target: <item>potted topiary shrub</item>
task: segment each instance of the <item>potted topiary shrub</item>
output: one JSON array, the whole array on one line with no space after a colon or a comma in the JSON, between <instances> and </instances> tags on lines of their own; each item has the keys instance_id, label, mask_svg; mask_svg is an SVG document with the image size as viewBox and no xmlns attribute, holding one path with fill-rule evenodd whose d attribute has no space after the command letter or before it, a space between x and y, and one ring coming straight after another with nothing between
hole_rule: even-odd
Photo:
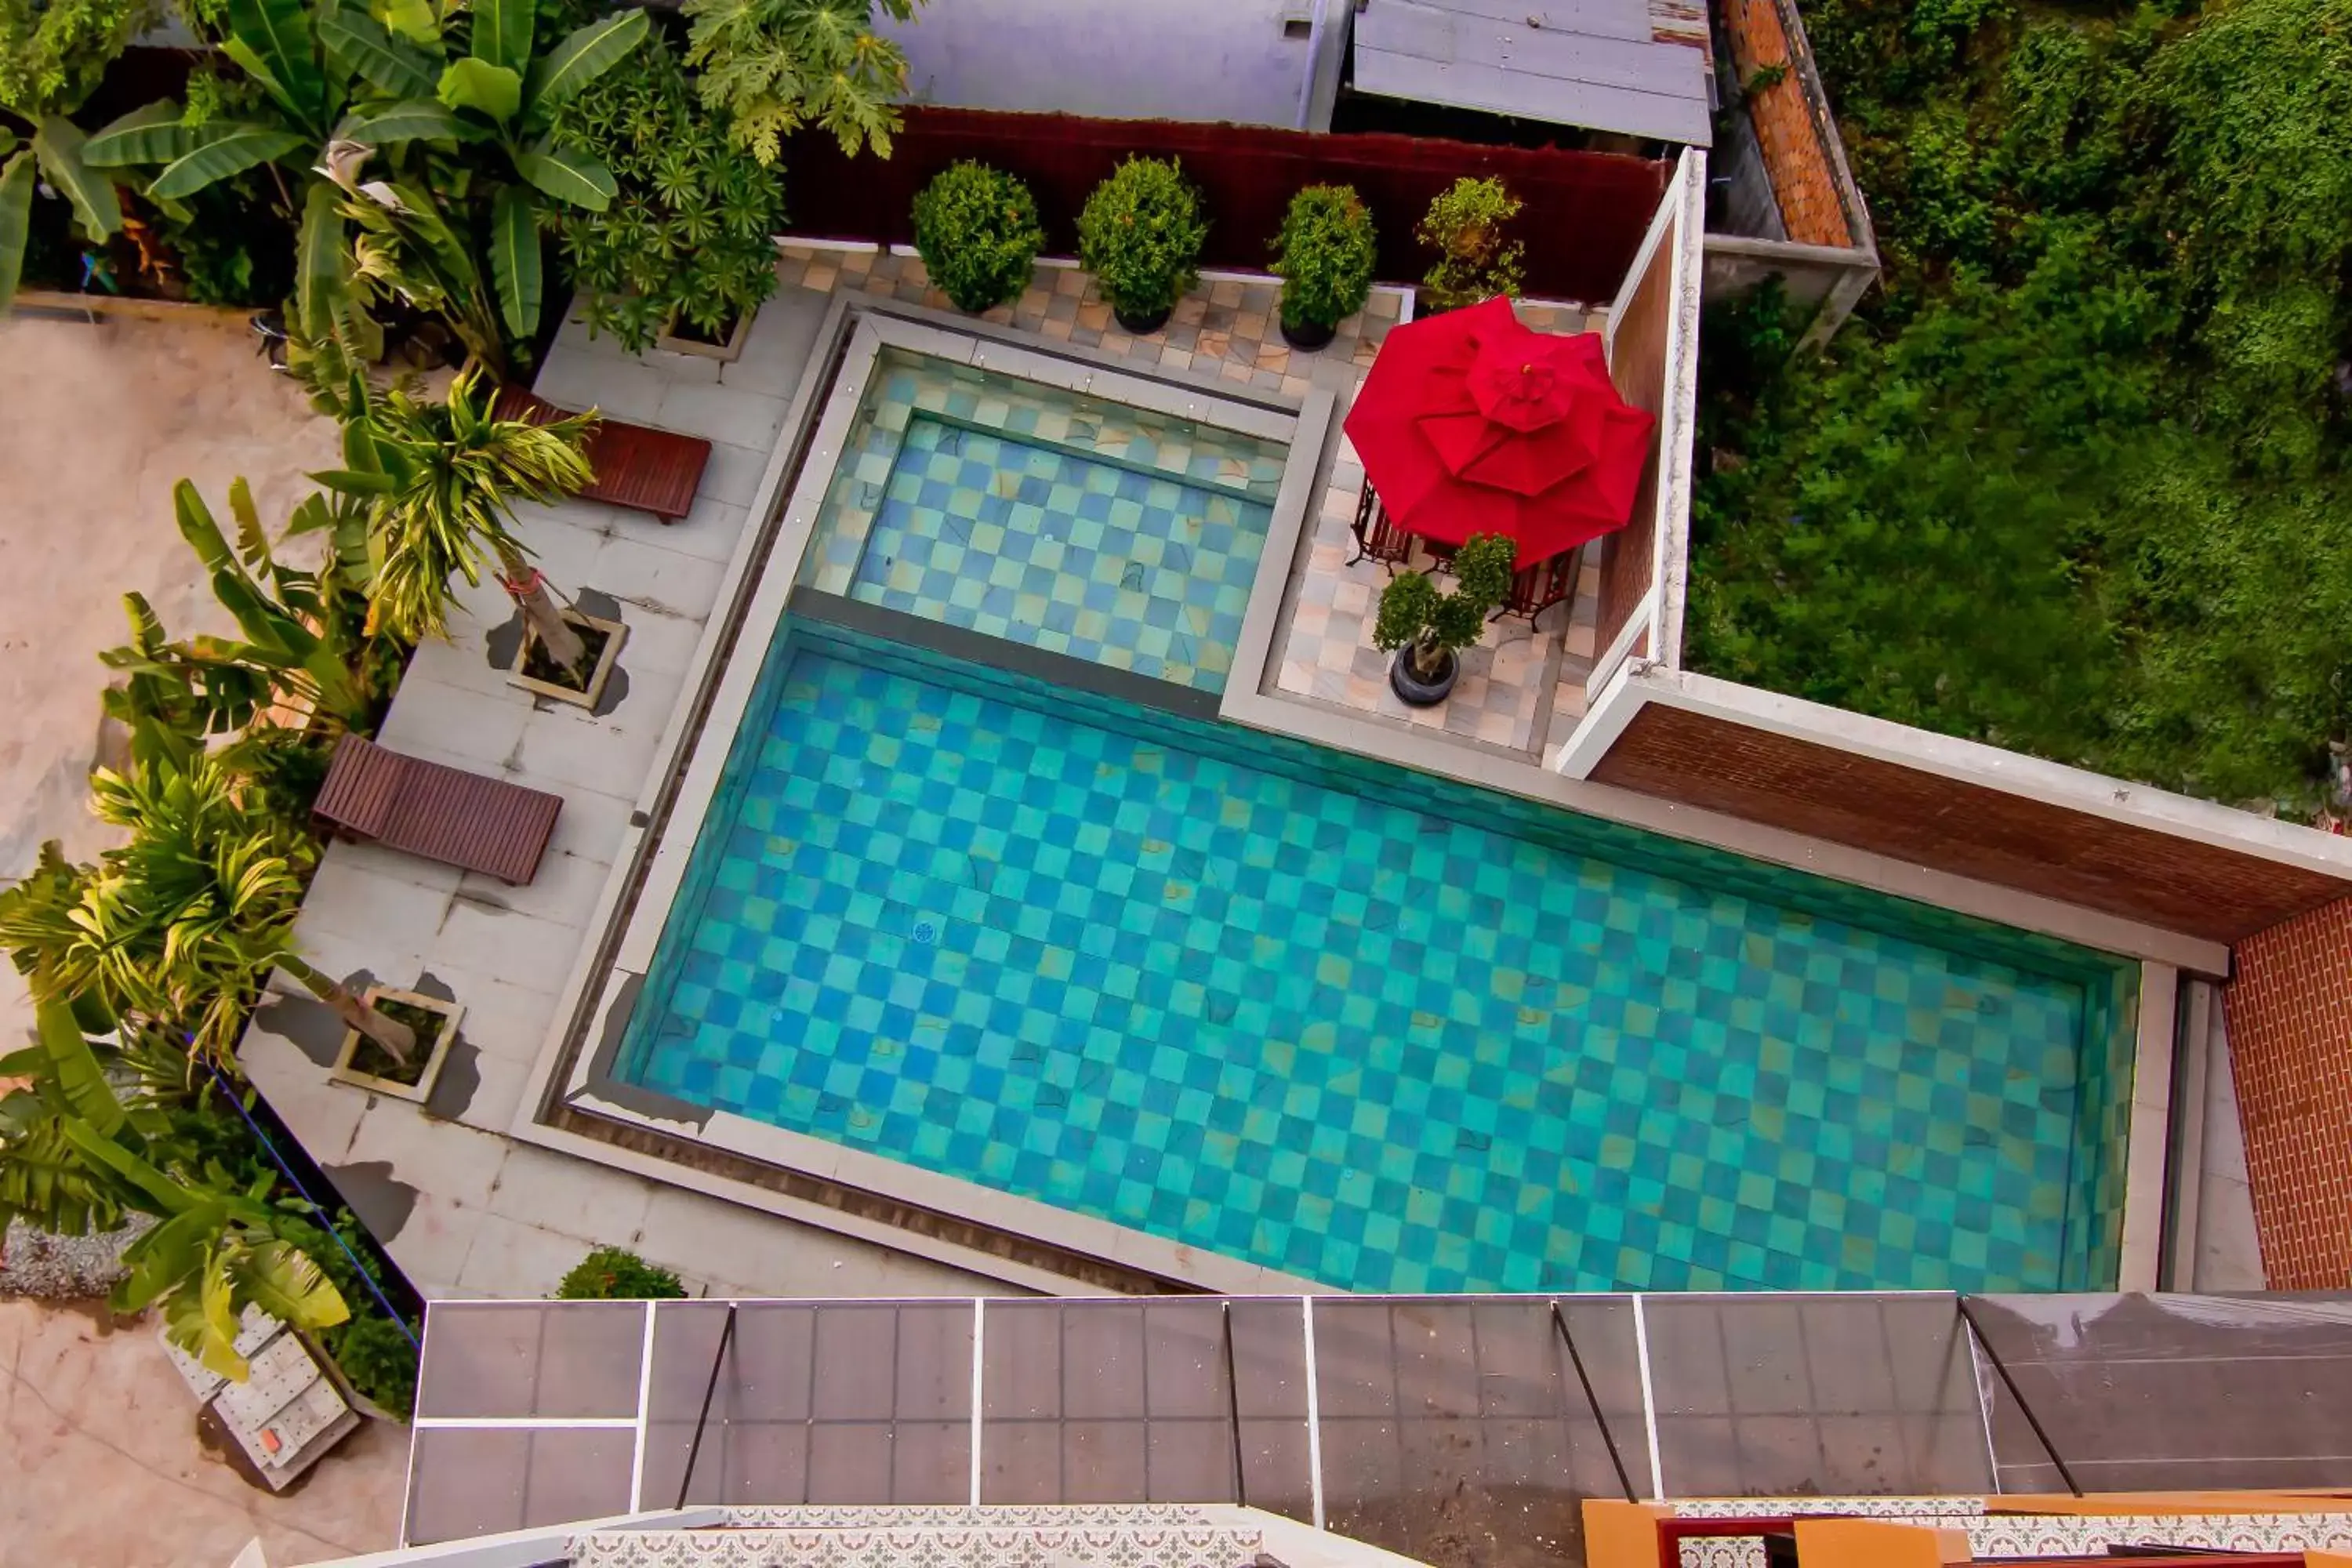
<instances>
[{"instance_id":1,"label":"potted topiary shrub","mask_svg":"<svg viewBox=\"0 0 2352 1568\"><path fill-rule=\"evenodd\" d=\"M1517 554L1516 542L1502 534L1475 534L1455 552L1451 566L1457 585L1452 593L1442 593L1426 574L1407 571L1391 582L1381 596L1374 634L1375 647L1397 654L1391 669L1391 688L1402 701L1414 706L1433 706L1448 696L1459 675L1459 651L1479 641L1486 616L1509 592Z\"/></svg>"},{"instance_id":2,"label":"potted topiary shrub","mask_svg":"<svg viewBox=\"0 0 2352 1568\"><path fill-rule=\"evenodd\" d=\"M1517 296L1522 286L1523 244L1506 238L1505 226L1520 212L1522 204L1496 178L1475 179L1465 176L1434 198L1415 232L1418 241L1437 250L1439 258L1423 279L1423 300L1431 310L1442 311L1471 305L1496 296Z\"/></svg>"},{"instance_id":3,"label":"potted topiary shrub","mask_svg":"<svg viewBox=\"0 0 2352 1568\"><path fill-rule=\"evenodd\" d=\"M1377 236L1369 210L1351 185L1318 184L1303 188L1293 196L1275 246L1274 272L1284 279L1279 310L1280 331L1293 348L1318 350L1331 341L1339 323L1363 308L1372 282Z\"/></svg>"},{"instance_id":4,"label":"potted topiary shrub","mask_svg":"<svg viewBox=\"0 0 2352 1568\"><path fill-rule=\"evenodd\" d=\"M1130 157L1092 192L1078 221L1082 265L1094 273L1122 327L1137 336L1150 333L1165 323L1177 299L1196 280L1196 264L1209 226L1200 215L1197 194L1182 176L1179 161Z\"/></svg>"},{"instance_id":5,"label":"potted topiary shrub","mask_svg":"<svg viewBox=\"0 0 2352 1568\"><path fill-rule=\"evenodd\" d=\"M916 247L934 284L961 310L977 314L1016 298L1028 287L1044 238L1033 195L1016 176L969 159L952 163L929 182L916 196L912 210Z\"/></svg>"}]
</instances>

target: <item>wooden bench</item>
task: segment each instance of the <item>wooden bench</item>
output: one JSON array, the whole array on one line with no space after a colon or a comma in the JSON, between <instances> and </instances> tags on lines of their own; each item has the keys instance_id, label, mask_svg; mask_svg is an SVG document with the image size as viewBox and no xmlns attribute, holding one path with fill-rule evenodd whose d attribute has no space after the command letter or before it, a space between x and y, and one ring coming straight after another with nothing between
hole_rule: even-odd
<instances>
[{"instance_id":1,"label":"wooden bench","mask_svg":"<svg viewBox=\"0 0 2352 1568\"><path fill-rule=\"evenodd\" d=\"M595 476L580 493L587 499L651 513L667 524L689 512L712 449L709 440L599 416L584 441L583 453ZM494 406L494 417L546 425L572 415L519 385L501 386Z\"/></svg>"},{"instance_id":2,"label":"wooden bench","mask_svg":"<svg viewBox=\"0 0 2352 1568\"><path fill-rule=\"evenodd\" d=\"M341 835L523 885L531 881L562 805L560 796L391 751L358 735L346 734L339 742L312 814Z\"/></svg>"}]
</instances>

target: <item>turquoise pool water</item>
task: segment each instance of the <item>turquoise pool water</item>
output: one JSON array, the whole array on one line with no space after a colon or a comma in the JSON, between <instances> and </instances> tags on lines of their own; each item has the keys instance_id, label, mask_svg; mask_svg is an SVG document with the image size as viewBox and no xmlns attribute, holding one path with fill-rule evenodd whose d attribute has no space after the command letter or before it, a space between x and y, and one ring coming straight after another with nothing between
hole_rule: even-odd
<instances>
[{"instance_id":1,"label":"turquoise pool water","mask_svg":"<svg viewBox=\"0 0 2352 1568\"><path fill-rule=\"evenodd\" d=\"M1402 1291L1721 1288L2044 1289L2112 1284L2119 1194L2118 1083L2133 1005L2130 970L2082 950L1562 812L798 618L772 648L614 1069L639 1086L1351 1289Z\"/></svg>"},{"instance_id":2,"label":"turquoise pool water","mask_svg":"<svg viewBox=\"0 0 2352 1568\"><path fill-rule=\"evenodd\" d=\"M1213 694L1223 689L1284 469L1285 447L1234 432L924 355L887 348L878 354L824 500L800 581L825 593Z\"/></svg>"}]
</instances>

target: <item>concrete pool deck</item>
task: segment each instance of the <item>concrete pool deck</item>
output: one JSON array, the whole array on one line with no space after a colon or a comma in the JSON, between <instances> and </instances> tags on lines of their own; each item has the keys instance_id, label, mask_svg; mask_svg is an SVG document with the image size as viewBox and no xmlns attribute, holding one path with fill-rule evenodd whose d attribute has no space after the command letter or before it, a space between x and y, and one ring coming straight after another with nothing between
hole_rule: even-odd
<instances>
[{"instance_id":1,"label":"concrete pool deck","mask_svg":"<svg viewBox=\"0 0 2352 1568\"><path fill-rule=\"evenodd\" d=\"M718 444L694 514L674 528L580 501L530 515L521 528L553 584L629 625L625 687L600 714L526 699L492 666L491 637L511 617L497 590L469 595L453 642L421 647L382 737L388 745L560 793L567 803L547 860L530 888L509 889L361 846L334 846L305 905L299 934L315 962L335 973L457 994L468 1009L456 1058L424 1109L327 1081L335 1032L313 1003L288 994L258 1016L243 1048L248 1072L417 1284L432 1296L541 1295L591 1244L628 1245L718 1293L906 1295L1103 1288L1106 1278L900 1227L807 1185L768 1186L661 1157L640 1137L597 1139L540 1121L540 1100L562 1067L567 986L586 980L635 824L662 792L716 617L735 601L726 581L760 496L781 493L792 445L787 421L838 296L920 297L905 258L849 252L830 268L815 251L786 252L801 277L764 310L736 364L658 353L635 359L567 325L538 385L551 399L712 437ZM1226 718L1982 915L2141 958L2196 960L2167 934L1563 777L1545 769L1533 723L1515 745L1351 707L1343 695L1286 690L1276 649L1298 638L1299 584L1314 579L1324 540L1300 508L1286 537L1271 542L1223 711ZM1352 390L1378 329L1344 359L1318 356L1307 377L1241 331L1271 302L1269 288L1214 279L1180 312L1167 337L1190 330L1191 346L1099 332L1089 348L1084 294L1045 268L1012 316L1052 351L1107 354L1181 384L1286 399ZM1058 1210L1043 1218L1062 1248L1109 1260L1118 1272L1244 1289L1303 1288L1274 1271L1217 1263L1133 1232L1098 1237ZM893 1203L944 1210L988 1229L1000 1218L986 1192L886 1162ZM1315 477L1318 520L1348 485L1351 456L1335 435ZM2136 1203L2162 1176L2160 1134L2154 1178L2134 1170ZM1549 661L1537 678L1581 688Z\"/></svg>"}]
</instances>

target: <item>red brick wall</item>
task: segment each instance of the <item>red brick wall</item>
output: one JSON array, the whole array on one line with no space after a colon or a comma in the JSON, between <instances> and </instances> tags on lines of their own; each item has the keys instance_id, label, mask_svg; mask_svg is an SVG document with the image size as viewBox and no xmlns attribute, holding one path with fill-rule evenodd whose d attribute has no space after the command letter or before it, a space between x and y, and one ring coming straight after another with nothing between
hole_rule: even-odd
<instances>
[{"instance_id":1,"label":"red brick wall","mask_svg":"<svg viewBox=\"0 0 2352 1568\"><path fill-rule=\"evenodd\" d=\"M2352 879L2331 878L1983 786L1654 702L1644 706L1591 775L1604 782L2211 940L2235 942L2298 914L2352 894Z\"/></svg>"},{"instance_id":2,"label":"red brick wall","mask_svg":"<svg viewBox=\"0 0 2352 1568\"><path fill-rule=\"evenodd\" d=\"M2263 1259L2270 1289L2341 1289L2352 1284L2352 900L2347 898L2264 931L2236 946L2234 973L2223 994Z\"/></svg>"},{"instance_id":3,"label":"red brick wall","mask_svg":"<svg viewBox=\"0 0 2352 1568\"><path fill-rule=\"evenodd\" d=\"M1654 568L1657 500L1661 464L1658 447L1664 437L1667 337L1674 304L1671 283L1676 236L1670 227L1616 320L1611 355L1611 378L1625 402L1661 416L1627 527L1604 537L1595 653L1608 648L1649 587Z\"/></svg>"},{"instance_id":4,"label":"red brick wall","mask_svg":"<svg viewBox=\"0 0 2352 1568\"><path fill-rule=\"evenodd\" d=\"M1776 66L1790 68L1779 82L1747 93L1747 103L1790 240L1823 246L1850 247L1853 242L1820 132L1791 56L1787 32L1774 0L1724 0L1720 11L1740 82L1753 82L1759 70Z\"/></svg>"}]
</instances>

